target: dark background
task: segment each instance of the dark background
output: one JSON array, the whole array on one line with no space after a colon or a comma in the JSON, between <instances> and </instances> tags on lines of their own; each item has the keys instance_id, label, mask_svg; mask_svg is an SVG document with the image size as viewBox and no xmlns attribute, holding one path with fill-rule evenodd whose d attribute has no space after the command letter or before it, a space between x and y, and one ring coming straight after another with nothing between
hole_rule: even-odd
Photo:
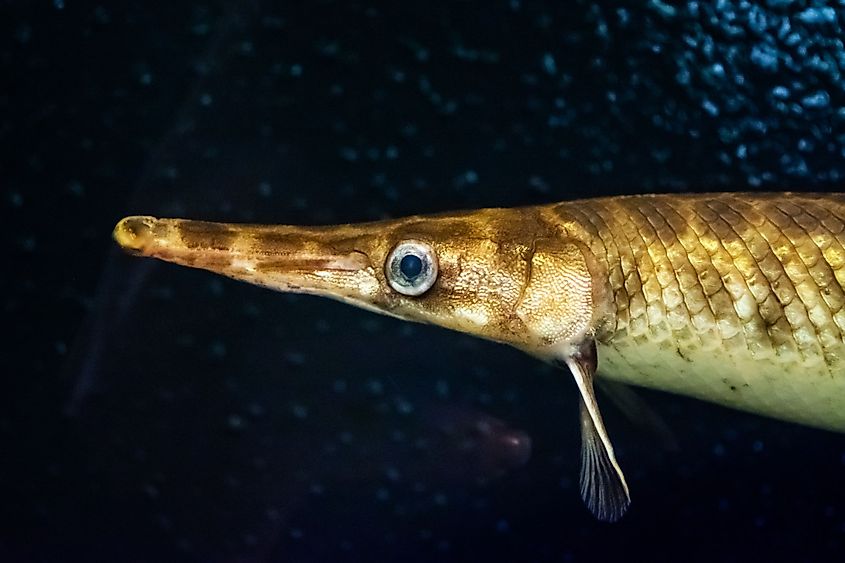
<instances>
[{"instance_id":1,"label":"dark background","mask_svg":"<svg viewBox=\"0 0 845 563\"><path fill-rule=\"evenodd\" d=\"M357 221L460 208L530 204L603 194L709 190L842 190L845 182L845 3L782 0L697 2L354 2L86 2L0 2L0 184L2 215L3 388L0 398L0 561L361 561L842 560L845 537L845 438L651 391L642 394L674 430L682 451L669 454L611 407L603 409L634 496L629 514L617 525L598 524L585 510L577 493L578 450L576 391L570 378L510 349L438 329L401 323L319 299L281 295L198 272L122 256L109 235L120 216L138 213L220 220L308 224Z\"/></svg>"}]
</instances>

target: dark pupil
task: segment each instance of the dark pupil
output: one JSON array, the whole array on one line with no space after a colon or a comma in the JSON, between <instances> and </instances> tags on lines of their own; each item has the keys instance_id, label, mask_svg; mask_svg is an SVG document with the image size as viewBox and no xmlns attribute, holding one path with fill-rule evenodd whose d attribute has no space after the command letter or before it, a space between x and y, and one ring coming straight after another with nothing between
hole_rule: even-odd
<instances>
[{"instance_id":1,"label":"dark pupil","mask_svg":"<svg viewBox=\"0 0 845 563\"><path fill-rule=\"evenodd\" d=\"M417 277L421 273L423 266L422 260L417 255L409 254L403 257L400 262L400 271L405 278L410 280Z\"/></svg>"}]
</instances>

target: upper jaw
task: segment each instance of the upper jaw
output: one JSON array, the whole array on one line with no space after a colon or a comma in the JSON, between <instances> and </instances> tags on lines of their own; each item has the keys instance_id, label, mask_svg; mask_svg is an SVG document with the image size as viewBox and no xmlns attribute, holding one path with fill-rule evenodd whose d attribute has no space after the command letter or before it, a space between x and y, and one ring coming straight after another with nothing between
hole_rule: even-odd
<instances>
[{"instance_id":1,"label":"upper jaw","mask_svg":"<svg viewBox=\"0 0 845 563\"><path fill-rule=\"evenodd\" d=\"M147 216L134 216L122 219L114 229L113 237L122 248L133 254L152 257L186 266L203 269L280 291L323 295L360 306L379 309L375 304L381 292L381 284L377 271L368 253L353 246L349 241L366 242L366 238L345 225L338 228L224 224L176 219L159 219Z\"/></svg>"}]
</instances>

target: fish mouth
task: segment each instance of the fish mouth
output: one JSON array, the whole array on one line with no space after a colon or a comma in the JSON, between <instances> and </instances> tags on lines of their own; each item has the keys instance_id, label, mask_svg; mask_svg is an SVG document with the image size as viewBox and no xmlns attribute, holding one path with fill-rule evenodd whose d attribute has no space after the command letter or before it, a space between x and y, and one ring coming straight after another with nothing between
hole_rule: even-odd
<instances>
[{"instance_id":1,"label":"fish mouth","mask_svg":"<svg viewBox=\"0 0 845 563\"><path fill-rule=\"evenodd\" d=\"M112 233L114 239L127 253L138 255L142 255L145 249L153 240L152 234L157 220L153 217L149 216L132 216L125 218L118 222Z\"/></svg>"},{"instance_id":2,"label":"fish mouth","mask_svg":"<svg viewBox=\"0 0 845 563\"><path fill-rule=\"evenodd\" d=\"M113 231L113 239L129 254L150 257L190 267L203 269L258 285L285 292L317 294L345 301L360 301L371 305L381 286L378 275L368 252L377 240L359 227L350 225L315 227L235 224L139 216L130 216L119 221Z\"/></svg>"}]
</instances>

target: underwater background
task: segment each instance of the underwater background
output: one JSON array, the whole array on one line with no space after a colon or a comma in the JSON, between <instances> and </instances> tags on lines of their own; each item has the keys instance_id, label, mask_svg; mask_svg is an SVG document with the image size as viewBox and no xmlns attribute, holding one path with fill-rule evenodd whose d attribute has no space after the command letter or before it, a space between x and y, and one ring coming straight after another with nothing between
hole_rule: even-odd
<instances>
[{"instance_id":1,"label":"underwater background","mask_svg":"<svg viewBox=\"0 0 845 563\"><path fill-rule=\"evenodd\" d=\"M600 524L589 514L578 495L579 439L576 389L570 377L513 349L432 327L404 323L317 298L282 295L200 272L122 255L109 235L123 215L145 214L225 221L309 224L352 222L464 208L525 205L591 196L649 192L768 190L845 191L845 3L780 0L569 2L492 1L414 2L307 1L92 2L40 1L0 2L0 184L5 265L0 296L5 326L0 424L0 561L751 561L842 561L845 557L845 437L652 391L640 393L673 430L681 449L672 453L610 406L604 413L632 491L633 506L619 524Z\"/></svg>"}]
</instances>

